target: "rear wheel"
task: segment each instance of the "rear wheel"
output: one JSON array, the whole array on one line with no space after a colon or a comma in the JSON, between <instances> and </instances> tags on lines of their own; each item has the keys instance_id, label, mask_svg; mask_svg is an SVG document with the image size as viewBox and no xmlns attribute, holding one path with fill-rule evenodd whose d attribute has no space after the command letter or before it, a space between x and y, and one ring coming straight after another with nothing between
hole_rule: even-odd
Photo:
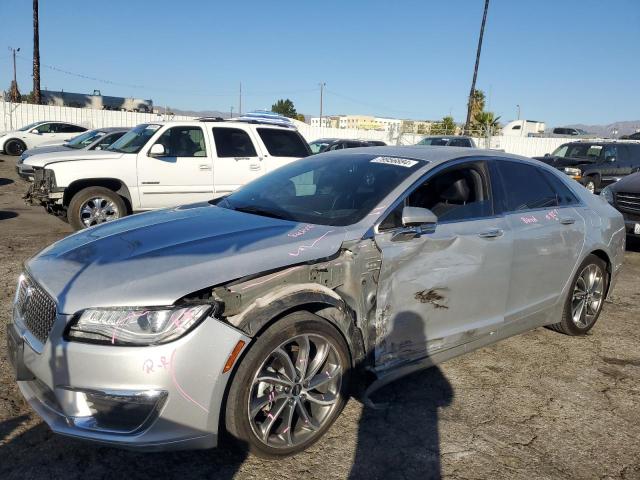
<instances>
[{"instance_id":1,"label":"rear wheel","mask_svg":"<svg viewBox=\"0 0 640 480\"><path fill-rule=\"evenodd\" d=\"M225 415L226 428L232 436L249 446L250 450L261 456L274 457L289 455L302 451L320 438L337 418L345 404L350 360L348 348L341 334L325 320L309 312L295 312L279 320L259 336L239 366L230 387Z\"/></svg>"},{"instance_id":2,"label":"rear wheel","mask_svg":"<svg viewBox=\"0 0 640 480\"><path fill-rule=\"evenodd\" d=\"M594 326L601 312L608 284L608 279L605 262L591 253L579 267L566 300L561 321L550 328L568 335L584 335Z\"/></svg>"},{"instance_id":3,"label":"rear wheel","mask_svg":"<svg viewBox=\"0 0 640 480\"><path fill-rule=\"evenodd\" d=\"M595 194L596 191L599 185L599 182L597 178L593 176L589 176L586 180L584 185L590 192Z\"/></svg>"},{"instance_id":4,"label":"rear wheel","mask_svg":"<svg viewBox=\"0 0 640 480\"><path fill-rule=\"evenodd\" d=\"M13 139L6 142L4 148L5 152L9 155L16 156L21 155L26 149L25 143L17 139Z\"/></svg>"},{"instance_id":5,"label":"rear wheel","mask_svg":"<svg viewBox=\"0 0 640 480\"><path fill-rule=\"evenodd\" d=\"M127 210L123 199L115 192L103 187L88 187L77 192L70 201L67 211L67 218L72 227L76 230L79 230L118 219L127 215Z\"/></svg>"}]
</instances>

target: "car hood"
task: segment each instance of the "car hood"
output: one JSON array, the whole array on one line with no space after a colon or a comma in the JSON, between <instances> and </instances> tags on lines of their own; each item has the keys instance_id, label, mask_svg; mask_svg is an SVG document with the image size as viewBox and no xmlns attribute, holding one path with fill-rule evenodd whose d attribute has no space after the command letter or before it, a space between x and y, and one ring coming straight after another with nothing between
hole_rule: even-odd
<instances>
[{"instance_id":1,"label":"car hood","mask_svg":"<svg viewBox=\"0 0 640 480\"><path fill-rule=\"evenodd\" d=\"M75 150L65 148L64 151L57 151L46 153L39 153L37 152L24 160L25 165L42 168L49 164L64 161L96 160L115 159L121 158L124 154L117 152L89 150Z\"/></svg>"},{"instance_id":2,"label":"car hood","mask_svg":"<svg viewBox=\"0 0 640 480\"><path fill-rule=\"evenodd\" d=\"M81 150L66 147L62 144L58 144L54 145L41 145L31 149L27 150L22 154L25 159L34 155L38 155L46 153L62 152L69 153L74 153Z\"/></svg>"},{"instance_id":3,"label":"car hood","mask_svg":"<svg viewBox=\"0 0 640 480\"><path fill-rule=\"evenodd\" d=\"M565 157L551 156L545 157L532 157L535 159L543 162L544 163L557 168L570 167L582 165L592 165L596 162L589 162L584 159L576 158Z\"/></svg>"},{"instance_id":4,"label":"car hood","mask_svg":"<svg viewBox=\"0 0 640 480\"><path fill-rule=\"evenodd\" d=\"M624 177L620 180L611 185L611 189L616 192L620 192L635 193L640 194L640 172L628 175Z\"/></svg>"},{"instance_id":5,"label":"car hood","mask_svg":"<svg viewBox=\"0 0 640 480\"><path fill-rule=\"evenodd\" d=\"M78 232L50 246L28 261L27 270L57 301L58 313L71 314L89 307L170 305L187 294L245 276L332 256L337 253L345 237L346 229L339 227L303 224L234 211L205 203L136 215Z\"/></svg>"}]
</instances>

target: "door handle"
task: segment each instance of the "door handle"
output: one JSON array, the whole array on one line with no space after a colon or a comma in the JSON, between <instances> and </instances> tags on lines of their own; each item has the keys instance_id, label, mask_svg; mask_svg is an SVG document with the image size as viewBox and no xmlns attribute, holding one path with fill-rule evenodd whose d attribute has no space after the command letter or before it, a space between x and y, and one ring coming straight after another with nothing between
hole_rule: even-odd
<instances>
[{"instance_id":1,"label":"door handle","mask_svg":"<svg viewBox=\"0 0 640 480\"><path fill-rule=\"evenodd\" d=\"M199 164L199 169L204 171L211 170L211 166L206 164L201 164L200 166Z\"/></svg>"},{"instance_id":2,"label":"door handle","mask_svg":"<svg viewBox=\"0 0 640 480\"><path fill-rule=\"evenodd\" d=\"M247 160L251 160L253 158L251 157L235 157L233 158L237 161Z\"/></svg>"},{"instance_id":3,"label":"door handle","mask_svg":"<svg viewBox=\"0 0 640 480\"><path fill-rule=\"evenodd\" d=\"M575 218L567 217L568 218L564 218L560 219L560 223L564 225L570 225L575 223Z\"/></svg>"},{"instance_id":4,"label":"door handle","mask_svg":"<svg viewBox=\"0 0 640 480\"><path fill-rule=\"evenodd\" d=\"M260 170L260 165L258 164L250 164L249 169L253 171Z\"/></svg>"},{"instance_id":5,"label":"door handle","mask_svg":"<svg viewBox=\"0 0 640 480\"><path fill-rule=\"evenodd\" d=\"M502 236L505 232L501 229L489 229L491 230L483 231L477 235L481 238L496 238Z\"/></svg>"}]
</instances>

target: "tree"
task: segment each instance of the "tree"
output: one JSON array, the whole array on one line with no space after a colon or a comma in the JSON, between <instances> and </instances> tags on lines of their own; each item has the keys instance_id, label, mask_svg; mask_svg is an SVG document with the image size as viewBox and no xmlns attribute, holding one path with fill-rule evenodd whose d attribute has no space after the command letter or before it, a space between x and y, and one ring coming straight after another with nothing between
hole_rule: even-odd
<instances>
[{"instance_id":1,"label":"tree","mask_svg":"<svg viewBox=\"0 0 640 480\"><path fill-rule=\"evenodd\" d=\"M476 115L483 111L485 106L485 93L481 90L475 90L471 97L471 124L473 124L475 119Z\"/></svg>"},{"instance_id":2,"label":"tree","mask_svg":"<svg viewBox=\"0 0 640 480\"><path fill-rule=\"evenodd\" d=\"M452 135L456 133L457 127L454 120L452 116L444 116L441 122L436 122L432 124L430 130L430 134L435 135Z\"/></svg>"},{"instance_id":3,"label":"tree","mask_svg":"<svg viewBox=\"0 0 640 480\"><path fill-rule=\"evenodd\" d=\"M477 128L473 131L484 136L491 135L495 135L499 129L499 122L500 116L496 117L494 113L486 111L482 111L477 113L473 120L473 124Z\"/></svg>"},{"instance_id":4,"label":"tree","mask_svg":"<svg viewBox=\"0 0 640 480\"><path fill-rule=\"evenodd\" d=\"M38 0L33 0L33 102L37 104L41 104L40 74L39 36L39 29L38 6Z\"/></svg>"},{"instance_id":5,"label":"tree","mask_svg":"<svg viewBox=\"0 0 640 480\"><path fill-rule=\"evenodd\" d=\"M297 119L298 115L294 106L293 102L289 99L284 100L280 98L276 103L272 105L271 111L290 118Z\"/></svg>"}]
</instances>

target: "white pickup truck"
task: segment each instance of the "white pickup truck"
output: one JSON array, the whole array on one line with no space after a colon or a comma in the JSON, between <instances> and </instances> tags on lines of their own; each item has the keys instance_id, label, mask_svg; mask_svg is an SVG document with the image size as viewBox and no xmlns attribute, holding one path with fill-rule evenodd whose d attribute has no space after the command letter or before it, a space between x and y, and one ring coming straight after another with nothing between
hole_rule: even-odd
<instances>
[{"instance_id":1,"label":"white pickup truck","mask_svg":"<svg viewBox=\"0 0 640 480\"><path fill-rule=\"evenodd\" d=\"M207 118L183 122L157 122L138 125L105 150L55 153L35 155L24 161L34 169L34 180L25 196L27 203L43 205L48 212L66 219L77 230L122 217L131 213L209 200L226 194L262 175L296 159L304 157L311 153L308 144L294 128L255 121L228 121Z\"/></svg>"}]
</instances>

